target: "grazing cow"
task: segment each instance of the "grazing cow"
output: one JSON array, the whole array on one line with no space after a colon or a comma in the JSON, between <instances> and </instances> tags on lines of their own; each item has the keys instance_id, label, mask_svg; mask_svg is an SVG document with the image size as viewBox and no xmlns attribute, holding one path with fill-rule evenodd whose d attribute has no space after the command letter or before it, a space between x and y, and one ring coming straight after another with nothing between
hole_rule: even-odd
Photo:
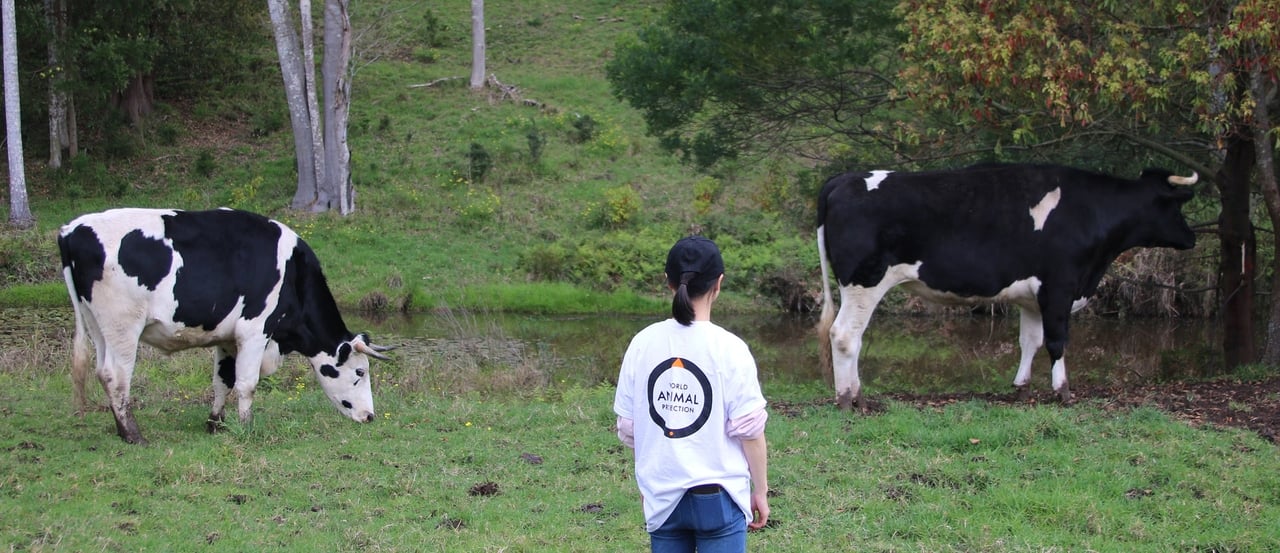
<instances>
[{"instance_id":1,"label":"grazing cow","mask_svg":"<svg viewBox=\"0 0 1280 553\"><path fill-rule=\"evenodd\" d=\"M1180 210L1193 195L1195 177L1178 177L1165 170L1148 169L1135 181L1059 166L986 164L957 170L913 173L878 172L841 174L826 181L817 202L817 239L822 269L824 302L818 330L824 364L831 362L839 407L865 409L857 367L862 337L877 304L890 289L902 283L908 291L933 301L958 304L1005 302L1019 306L1021 358L1014 385L1025 400L1033 356L1043 344L1052 362L1052 385L1062 401L1071 402L1063 356L1068 339L1069 314L1083 307L1114 259L1131 247L1193 248L1196 239ZM840 285L841 306L834 320L829 270Z\"/></svg>"},{"instance_id":2,"label":"grazing cow","mask_svg":"<svg viewBox=\"0 0 1280 553\"><path fill-rule=\"evenodd\" d=\"M107 395L119 434L127 443L146 444L130 410L130 389L139 340L167 353L201 346L214 348L213 401L208 430L215 431L221 423L229 390L237 391L239 421L249 421L253 394L261 375L274 373L282 354L297 352L307 357L325 393L340 413L362 423L374 420L368 358L387 359L379 353L390 348L372 345L367 335L349 333L327 285L318 260L308 245L285 225L256 214L233 210L189 211L154 209L117 209L82 216L62 227L58 240L65 281L71 297L76 322L72 363L75 400L81 413L85 404L84 384L89 360L87 338L94 342L97 375Z\"/></svg>"}]
</instances>

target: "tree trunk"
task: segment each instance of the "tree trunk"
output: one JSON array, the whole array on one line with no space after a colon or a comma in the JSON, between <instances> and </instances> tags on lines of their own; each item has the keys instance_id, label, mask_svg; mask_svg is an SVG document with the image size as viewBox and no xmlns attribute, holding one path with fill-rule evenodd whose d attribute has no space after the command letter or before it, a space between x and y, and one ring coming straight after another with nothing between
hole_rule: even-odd
<instances>
[{"instance_id":1,"label":"tree trunk","mask_svg":"<svg viewBox=\"0 0 1280 553\"><path fill-rule=\"evenodd\" d=\"M472 70L470 78L470 88L477 91L485 86L486 64L484 10L484 0L471 0L472 16L471 15L473 40L472 57Z\"/></svg>"},{"instance_id":2,"label":"tree trunk","mask_svg":"<svg viewBox=\"0 0 1280 553\"><path fill-rule=\"evenodd\" d=\"M285 0L267 0L289 108L294 139L298 181L296 192L291 204L292 209L310 209L317 204L319 187L317 182L312 139L312 126L316 123L311 120L307 106L304 85L304 70L299 55L298 37L295 32Z\"/></svg>"},{"instance_id":3,"label":"tree trunk","mask_svg":"<svg viewBox=\"0 0 1280 553\"><path fill-rule=\"evenodd\" d=\"M18 85L18 56L14 0L1 0L0 5L0 16L3 20L0 27L3 37L3 74L10 199L10 209L9 224L16 228L30 228L34 226L35 220L29 208L26 186L21 130L20 99Z\"/></svg>"},{"instance_id":4,"label":"tree trunk","mask_svg":"<svg viewBox=\"0 0 1280 553\"><path fill-rule=\"evenodd\" d=\"M154 77L149 74L139 74L132 77L123 91L117 92L113 99L114 107L123 111L131 125L136 126L148 115L154 110Z\"/></svg>"},{"instance_id":5,"label":"tree trunk","mask_svg":"<svg viewBox=\"0 0 1280 553\"><path fill-rule=\"evenodd\" d=\"M1252 128L1258 178L1267 210L1273 229L1280 229L1280 190L1277 186L1273 153L1274 141L1270 134L1271 127L1268 104L1274 96L1274 89L1270 87L1260 65L1256 64L1250 69L1250 95L1254 100ZM1273 254L1273 268L1269 312L1266 328L1266 341L1261 361L1270 365L1280 364L1280 232L1272 232ZM1254 59L1261 59L1261 52L1255 52Z\"/></svg>"},{"instance_id":6,"label":"tree trunk","mask_svg":"<svg viewBox=\"0 0 1280 553\"><path fill-rule=\"evenodd\" d=\"M1219 222L1219 235L1221 251L1219 265L1219 291L1222 303L1224 365L1229 370L1255 361L1256 353L1253 334L1254 280L1256 273L1256 240L1250 218L1250 178L1255 161L1252 141L1243 137L1228 137L1224 160L1216 180L1220 192L1222 207Z\"/></svg>"},{"instance_id":7,"label":"tree trunk","mask_svg":"<svg viewBox=\"0 0 1280 553\"><path fill-rule=\"evenodd\" d=\"M70 99L65 89L66 77L62 64L60 50L65 42L66 18L66 0L45 0L44 4L46 20L51 38L48 43L47 54L49 76L48 80L49 94L49 156L48 167L56 169L61 168L65 156L72 156L76 154L71 149Z\"/></svg>"},{"instance_id":8,"label":"tree trunk","mask_svg":"<svg viewBox=\"0 0 1280 553\"><path fill-rule=\"evenodd\" d=\"M319 189L326 181L326 174L323 131L318 102L318 90L315 67L314 27L310 0L299 0L304 75L307 107L310 121L314 175L314 181L317 185L317 200L320 193ZM321 209L319 202L314 202L312 209L317 211Z\"/></svg>"},{"instance_id":9,"label":"tree trunk","mask_svg":"<svg viewBox=\"0 0 1280 553\"><path fill-rule=\"evenodd\" d=\"M337 208L340 214L345 215L354 211L354 192L351 186L350 155L347 139L350 99L351 31L348 7L349 0L326 0L324 39L325 52L322 69L325 109L324 133L326 184L320 196L329 209Z\"/></svg>"}]
</instances>

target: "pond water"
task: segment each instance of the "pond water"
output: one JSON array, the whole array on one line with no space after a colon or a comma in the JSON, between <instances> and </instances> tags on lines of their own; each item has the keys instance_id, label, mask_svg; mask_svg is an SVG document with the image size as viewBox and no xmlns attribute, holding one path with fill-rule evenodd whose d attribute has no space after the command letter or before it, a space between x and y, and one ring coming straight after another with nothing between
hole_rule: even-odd
<instances>
[{"instance_id":1,"label":"pond water","mask_svg":"<svg viewBox=\"0 0 1280 553\"><path fill-rule=\"evenodd\" d=\"M612 384L630 337L662 316L546 316L480 313L452 310L412 316L372 319L347 313L348 326L357 331L368 330L378 343L401 346L395 354L405 366L422 366L421 358L481 359L498 369L530 359L545 375L537 380L555 386ZM864 385L869 392L1009 391L1018 361L1017 316L877 316L867 333L860 367ZM1220 332L1217 320L1156 319L1127 320L1075 318L1066 358L1072 385L1137 384L1211 376L1221 372ZM831 382L831 376L820 370L814 318L774 314L717 316L716 322L745 339L755 355L763 384ZM73 322L69 309L0 309L0 336L8 347L35 336L69 346ZM1047 354L1040 351L1033 369L1032 386L1038 390L1050 389Z\"/></svg>"},{"instance_id":2,"label":"pond water","mask_svg":"<svg viewBox=\"0 0 1280 553\"><path fill-rule=\"evenodd\" d=\"M1017 316L877 316L865 337L861 368L863 383L870 392L1009 391L1019 361ZM550 382L589 385L614 382L620 360L632 335L662 316L551 316L445 312L405 318L396 317L375 321L350 316L349 326L369 329L377 341L406 344L411 352L427 342L497 339L509 347L554 360ZM1221 371L1218 321L1204 320L1154 319L1126 320L1081 318L1072 320L1072 340L1065 355L1072 385L1143 383L1210 376ZM757 360L763 383L831 383L831 376L820 370L814 317L769 314L716 316L717 323L745 338ZM1033 368L1032 385L1038 389L1050 389L1048 356L1041 350Z\"/></svg>"}]
</instances>

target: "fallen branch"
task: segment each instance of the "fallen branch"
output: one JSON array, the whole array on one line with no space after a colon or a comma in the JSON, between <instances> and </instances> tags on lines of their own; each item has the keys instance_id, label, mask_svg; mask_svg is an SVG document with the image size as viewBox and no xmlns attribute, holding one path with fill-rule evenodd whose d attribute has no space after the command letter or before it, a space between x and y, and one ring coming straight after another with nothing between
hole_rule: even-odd
<instances>
[{"instance_id":1,"label":"fallen branch","mask_svg":"<svg viewBox=\"0 0 1280 553\"><path fill-rule=\"evenodd\" d=\"M461 76L453 76L451 77L445 77L433 80L427 83L414 84L408 85L408 88L429 88L441 83L466 78Z\"/></svg>"},{"instance_id":2,"label":"fallen branch","mask_svg":"<svg viewBox=\"0 0 1280 553\"><path fill-rule=\"evenodd\" d=\"M513 85L507 85L502 83L497 79L496 74L491 74L485 82L489 87L500 92L497 99L499 101L509 98L513 102L533 107L543 108L546 106L537 100L522 98L519 89Z\"/></svg>"}]
</instances>

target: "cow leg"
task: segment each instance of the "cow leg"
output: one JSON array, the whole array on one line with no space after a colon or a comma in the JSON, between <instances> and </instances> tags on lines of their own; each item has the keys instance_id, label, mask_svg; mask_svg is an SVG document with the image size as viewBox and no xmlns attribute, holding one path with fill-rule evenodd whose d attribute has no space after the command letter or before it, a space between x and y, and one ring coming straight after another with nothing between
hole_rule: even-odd
<instances>
[{"instance_id":1,"label":"cow leg","mask_svg":"<svg viewBox=\"0 0 1280 553\"><path fill-rule=\"evenodd\" d=\"M99 349L106 350L99 356L101 361L98 365L97 375L107 397L116 423L117 433L124 441L131 444L144 445L148 443L142 436L130 407L130 391L133 372L136 361L136 347L122 351L114 351L108 346Z\"/></svg>"},{"instance_id":2,"label":"cow leg","mask_svg":"<svg viewBox=\"0 0 1280 553\"><path fill-rule=\"evenodd\" d=\"M897 283L883 283L871 288L854 285L841 286L841 306L830 331L834 380L837 396L837 404L840 409L850 410L856 404L859 410L864 412L868 409L861 390L858 366L863 337L876 307L886 292Z\"/></svg>"},{"instance_id":3,"label":"cow leg","mask_svg":"<svg viewBox=\"0 0 1280 553\"><path fill-rule=\"evenodd\" d=\"M1020 316L1019 328L1020 332L1020 360L1018 370L1013 382L1019 401L1027 401L1030 397L1029 381L1034 358L1039 349L1044 343L1044 331L1043 320L1039 310L1033 307L1019 306Z\"/></svg>"},{"instance_id":4,"label":"cow leg","mask_svg":"<svg viewBox=\"0 0 1280 553\"><path fill-rule=\"evenodd\" d=\"M251 408L255 391L260 378L264 353L268 345L268 341L265 336L256 336L251 339L237 341L238 356L235 360L235 377L234 388L237 394L238 402L238 416L241 424L248 424L251 419Z\"/></svg>"},{"instance_id":5,"label":"cow leg","mask_svg":"<svg viewBox=\"0 0 1280 553\"><path fill-rule=\"evenodd\" d=\"M1070 302L1066 302L1059 308L1050 307L1044 310L1044 323L1045 347L1049 355L1052 365L1052 384L1062 403L1070 405L1072 398L1069 389L1064 357L1065 349L1068 342L1068 333L1070 309Z\"/></svg>"},{"instance_id":6,"label":"cow leg","mask_svg":"<svg viewBox=\"0 0 1280 553\"><path fill-rule=\"evenodd\" d=\"M211 413L206 424L208 433L215 433L223 428L225 406L228 394L235 383L235 365L236 361L235 352L223 346L214 346L214 374L212 380L213 396Z\"/></svg>"}]
</instances>

